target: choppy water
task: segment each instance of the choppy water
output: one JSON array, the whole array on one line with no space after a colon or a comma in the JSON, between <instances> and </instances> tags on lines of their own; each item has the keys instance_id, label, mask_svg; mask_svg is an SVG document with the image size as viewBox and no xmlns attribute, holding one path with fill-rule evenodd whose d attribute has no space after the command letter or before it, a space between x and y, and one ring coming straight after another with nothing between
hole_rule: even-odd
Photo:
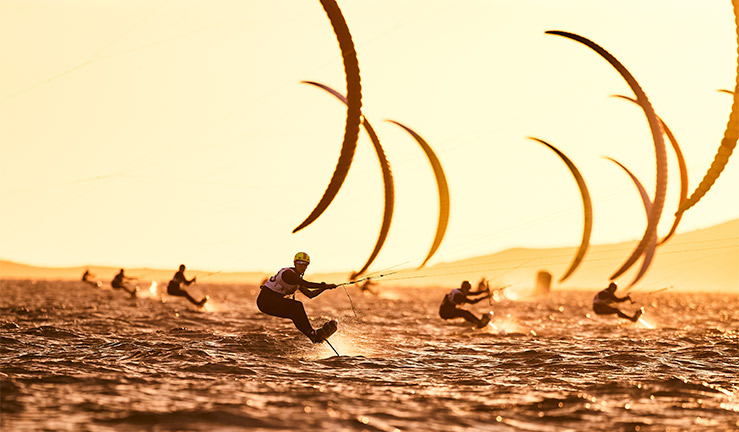
<instances>
[{"instance_id":1,"label":"choppy water","mask_svg":"<svg viewBox=\"0 0 739 432\"><path fill-rule=\"evenodd\" d=\"M383 290L380 296L361 295L356 288L349 288L358 318L341 288L303 302L316 327L329 318L339 318L339 330L330 340L342 356L337 357L326 344L314 346L287 321L265 316L255 308L256 287L196 284L191 291L212 296L207 309L200 312L180 298L167 297L165 302L153 297L133 299L116 290L96 289L71 282L2 281L0 296L0 409L3 431L124 431L357 430L380 431L545 430L739 430L739 295L692 295L670 292L632 296L647 308L644 318L654 329L609 317L589 317L592 292L555 292L549 298L473 305L475 312L494 311L493 326L480 330L438 319L437 310L444 291L434 289ZM637 306L625 305L629 313Z\"/></svg>"}]
</instances>

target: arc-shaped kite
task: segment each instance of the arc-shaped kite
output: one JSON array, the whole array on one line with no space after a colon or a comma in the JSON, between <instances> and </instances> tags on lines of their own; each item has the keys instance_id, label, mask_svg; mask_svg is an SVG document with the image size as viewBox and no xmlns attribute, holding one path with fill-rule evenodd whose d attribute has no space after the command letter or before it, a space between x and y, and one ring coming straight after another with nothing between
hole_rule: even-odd
<instances>
[{"instance_id":1,"label":"arc-shaped kite","mask_svg":"<svg viewBox=\"0 0 739 432\"><path fill-rule=\"evenodd\" d=\"M739 55L737 56L737 72L734 92L733 93L733 102L727 125L717 153L709 169L696 189L680 208L677 213L681 214L693 206L703 197L716 181L727 164L732 153L737 144L739 136ZM736 29L738 47L737 52L739 54L739 0L732 0Z\"/></svg>"},{"instance_id":2,"label":"arc-shaped kite","mask_svg":"<svg viewBox=\"0 0 739 432\"><path fill-rule=\"evenodd\" d=\"M381 168L384 186L384 213L379 235L374 248L369 258L361 269L351 274L350 280L353 280L364 273L376 258L384 244L388 234L392 219L394 206L394 183L391 170L382 146L377 135L368 120L362 115L362 124L369 136L375 149ZM318 87L328 92L348 106L347 98L334 89L326 85L317 82L309 81L301 81L304 83Z\"/></svg>"},{"instance_id":3,"label":"arc-shaped kite","mask_svg":"<svg viewBox=\"0 0 739 432\"><path fill-rule=\"evenodd\" d=\"M385 120L401 127L413 137L423 150L429 161L436 179L439 197L439 215L436 233L431 247L426 257L422 263L418 268L422 268L435 253L443 240L448 223L449 218L450 206L449 191L447 181L441 163L433 150L423 138L410 128L394 120Z\"/></svg>"},{"instance_id":4,"label":"arc-shaped kite","mask_svg":"<svg viewBox=\"0 0 739 432\"><path fill-rule=\"evenodd\" d=\"M575 271L582 261L588 249L592 230L593 216L591 199L585 182L580 172L571 160L557 148L545 141L534 137L529 137L529 139L536 141L548 147L558 155L565 163L575 179L580 192L583 204L584 221L583 222L583 232L580 246L572 262L566 272L558 281L563 282Z\"/></svg>"},{"instance_id":5,"label":"arc-shaped kite","mask_svg":"<svg viewBox=\"0 0 739 432\"><path fill-rule=\"evenodd\" d=\"M657 116L664 133L668 138L675 152L677 158L680 175L680 191L678 208L684 203L687 198L688 188L688 175L686 163L683 154L675 136L661 117ZM663 244L673 236L682 218L682 213L678 212L675 216L675 219L667 235L657 243L658 246ZM638 105L636 100L627 96L619 95L612 95L615 97L627 100Z\"/></svg>"},{"instance_id":6,"label":"arc-shaped kite","mask_svg":"<svg viewBox=\"0 0 739 432\"><path fill-rule=\"evenodd\" d=\"M631 267L644 252L650 243L652 237L657 237L657 227L665 202L667 178L667 170L666 151L661 128L655 113L646 95L631 73L612 55L595 43L584 37L571 33L560 31L548 31L544 33L557 35L572 39L587 46L595 51L612 65L625 80L636 95L636 99L643 110L647 119L653 138L656 157L656 188L653 203L650 209L648 221L644 235L632 253L622 265L609 279L613 280Z\"/></svg>"},{"instance_id":7,"label":"arc-shaped kite","mask_svg":"<svg viewBox=\"0 0 739 432\"><path fill-rule=\"evenodd\" d=\"M321 0L322 5L332 25L341 49L347 84L347 116L344 137L340 156L335 170L328 186L319 202L309 216L298 226L292 232L294 233L304 228L310 224L322 214L336 196L345 179L351 164L356 147L361 119L361 86L358 62L352 38L345 20L335 0Z\"/></svg>"},{"instance_id":8,"label":"arc-shaped kite","mask_svg":"<svg viewBox=\"0 0 739 432\"><path fill-rule=\"evenodd\" d=\"M636 176L626 167L615 159L608 157L604 157L613 162L619 166L629 175L637 189L642 200L646 215L648 217L650 208L652 204L646 190ZM644 258L641 266L636 276L629 284L627 288L634 286L643 276L649 267L653 259L657 245L657 239L655 235L644 253Z\"/></svg>"}]
</instances>

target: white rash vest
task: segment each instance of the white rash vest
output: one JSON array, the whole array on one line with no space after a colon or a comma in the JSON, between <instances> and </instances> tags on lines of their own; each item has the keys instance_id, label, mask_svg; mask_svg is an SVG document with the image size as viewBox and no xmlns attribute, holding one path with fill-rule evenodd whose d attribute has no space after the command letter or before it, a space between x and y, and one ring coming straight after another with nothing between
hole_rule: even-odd
<instances>
[{"instance_id":1,"label":"white rash vest","mask_svg":"<svg viewBox=\"0 0 739 432\"><path fill-rule=\"evenodd\" d=\"M459 305L463 303L464 299L468 298L464 295L460 289L454 289L446 296L449 302L455 305Z\"/></svg>"},{"instance_id":2,"label":"white rash vest","mask_svg":"<svg viewBox=\"0 0 739 432\"><path fill-rule=\"evenodd\" d=\"M285 296L294 294L298 289L300 285L296 284L289 284L283 280L282 276L285 272L289 270L294 272L295 270L290 267L286 267L279 270L278 273L268 279L264 284L264 286L275 292Z\"/></svg>"}]
</instances>

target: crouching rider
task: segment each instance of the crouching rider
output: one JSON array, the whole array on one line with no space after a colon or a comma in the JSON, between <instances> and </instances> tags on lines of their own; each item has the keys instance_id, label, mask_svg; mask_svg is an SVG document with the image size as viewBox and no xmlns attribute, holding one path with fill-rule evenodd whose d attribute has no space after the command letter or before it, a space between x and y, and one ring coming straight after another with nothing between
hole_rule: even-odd
<instances>
[{"instance_id":1,"label":"crouching rider","mask_svg":"<svg viewBox=\"0 0 739 432\"><path fill-rule=\"evenodd\" d=\"M298 252L294 258L294 266L280 269L276 274L265 281L261 287L261 291L257 299L257 305L260 311L272 316L291 319L297 329L307 336L315 344L323 341L336 331L337 323L334 319L326 323L319 330L313 330L302 303L294 299L294 295L298 290L311 300L326 290L337 288L336 284L319 283L306 281L303 276L310 262L310 258L306 252Z\"/></svg>"}]
</instances>

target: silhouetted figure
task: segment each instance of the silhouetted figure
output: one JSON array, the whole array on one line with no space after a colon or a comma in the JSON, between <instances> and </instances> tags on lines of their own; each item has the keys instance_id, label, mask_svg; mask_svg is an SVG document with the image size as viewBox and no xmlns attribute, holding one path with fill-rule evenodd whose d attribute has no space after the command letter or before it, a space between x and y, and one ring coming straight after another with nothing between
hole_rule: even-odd
<instances>
[{"instance_id":1,"label":"silhouetted figure","mask_svg":"<svg viewBox=\"0 0 739 432\"><path fill-rule=\"evenodd\" d=\"M467 321L475 325L480 329L489 323L491 318L490 314L485 314L479 319L469 311L458 307L463 304L475 304L487 298L488 291L471 291L471 285L469 281L463 281L460 288L454 289L445 296L439 310L439 314L442 319L447 320L457 318L463 318ZM486 295L475 299L470 297L482 294Z\"/></svg>"},{"instance_id":2,"label":"silhouetted figure","mask_svg":"<svg viewBox=\"0 0 739 432\"><path fill-rule=\"evenodd\" d=\"M537 273L536 286L535 284L534 295L539 296L546 296L550 294L551 290L551 283L552 275L548 271L542 270Z\"/></svg>"},{"instance_id":3,"label":"silhouetted figure","mask_svg":"<svg viewBox=\"0 0 739 432\"><path fill-rule=\"evenodd\" d=\"M503 286L496 286L492 288L489 288L489 294L490 304L492 304L492 301L500 302L506 298L505 291L510 285Z\"/></svg>"},{"instance_id":4,"label":"silhouetted figure","mask_svg":"<svg viewBox=\"0 0 739 432\"><path fill-rule=\"evenodd\" d=\"M126 282L130 280L134 280L137 278L129 277L125 276L124 269L120 269L119 273L117 274L111 282L111 286L115 289L122 289L127 292L133 297L135 297L138 290L137 288L129 288Z\"/></svg>"},{"instance_id":5,"label":"silhouetted figure","mask_svg":"<svg viewBox=\"0 0 739 432\"><path fill-rule=\"evenodd\" d=\"M275 275L271 277L260 287L261 291L257 299L257 305L260 311L272 316L291 319L297 329L307 336L314 343L320 343L336 331L336 320L331 320L317 330L313 330L302 303L294 299L294 295L298 290L310 299L314 298L326 290L336 288L336 284L317 283L304 280L303 276L310 262L310 258L306 252L298 252L294 258L294 266L280 269Z\"/></svg>"},{"instance_id":6,"label":"silhouetted figure","mask_svg":"<svg viewBox=\"0 0 739 432\"><path fill-rule=\"evenodd\" d=\"M85 271L82 276L81 280L86 283L96 288L101 286L101 282L92 280L95 276L94 274L89 271L89 269L85 269Z\"/></svg>"},{"instance_id":7,"label":"silhouetted figure","mask_svg":"<svg viewBox=\"0 0 739 432\"><path fill-rule=\"evenodd\" d=\"M637 321L643 312L641 309L636 311L633 316L626 315L612 304L623 302L631 299L629 295L619 298L615 294L617 287L616 283L611 282L607 288L599 291L593 299L593 311L598 315L610 315L615 314L620 317L635 322Z\"/></svg>"},{"instance_id":8,"label":"silhouetted figure","mask_svg":"<svg viewBox=\"0 0 739 432\"><path fill-rule=\"evenodd\" d=\"M191 303L201 308L208 300L208 296L206 296L199 301L195 299L186 291L182 288L182 284L188 286L196 281L196 276L189 280L187 280L184 274L186 268L184 264L181 264L178 270L168 284L167 289L167 294L174 296L179 296L187 298Z\"/></svg>"},{"instance_id":9,"label":"silhouetted figure","mask_svg":"<svg viewBox=\"0 0 739 432\"><path fill-rule=\"evenodd\" d=\"M480 292L484 292L489 291L489 283L485 277L484 277L478 282L477 291Z\"/></svg>"},{"instance_id":10,"label":"silhouetted figure","mask_svg":"<svg viewBox=\"0 0 739 432\"><path fill-rule=\"evenodd\" d=\"M489 304L492 305L493 298L493 294L497 294L497 290L491 291L490 285L488 280L483 276L479 282L478 281L477 288L477 293L487 293L488 295ZM498 297L494 299L498 302Z\"/></svg>"},{"instance_id":11,"label":"silhouetted figure","mask_svg":"<svg viewBox=\"0 0 739 432\"><path fill-rule=\"evenodd\" d=\"M378 294L377 290L374 288L376 284L368 277L366 281L362 284L359 287L362 293L367 293L371 294L376 295Z\"/></svg>"}]
</instances>

